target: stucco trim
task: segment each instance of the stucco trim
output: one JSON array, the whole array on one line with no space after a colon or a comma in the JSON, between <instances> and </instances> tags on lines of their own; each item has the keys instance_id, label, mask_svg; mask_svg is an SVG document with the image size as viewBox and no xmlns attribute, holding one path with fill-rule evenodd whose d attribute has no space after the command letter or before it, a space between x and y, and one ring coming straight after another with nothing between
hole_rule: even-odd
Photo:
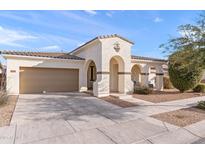
<instances>
[{"instance_id":1,"label":"stucco trim","mask_svg":"<svg viewBox=\"0 0 205 154\"><path fill-rule=\"evenodd\" d=\"M97 74L110 74L110 72L97 72Z\"/></svg>"},{"instance_id":2,"label":"stucco trim","mask_svg":"<svg viewBox=\"0 0 205 154\"><path fill-rule=\"evenodd\" d=\"M149 75L149 73L139 73L142 75Z\"/></svg>"},{"instance_id":3,"label":"stucco trim","mask_svg":"<svg viewBox=\"0 0 205 154\"><path fill-rule=\"evenodd\" d=\"M131 74L131 72L118 72L118 76L119 75Z\"/></svg>"},{"instance_id":4,"label":"stucco trim","mask_svg":"<svg viewBox=\"0 0 205 154\"><path fill-rule=\"evenodd\" d=\"M165 75L163 74L165 73L156 73L156 75L161 76Z\"/></svg>"}]
</instances>

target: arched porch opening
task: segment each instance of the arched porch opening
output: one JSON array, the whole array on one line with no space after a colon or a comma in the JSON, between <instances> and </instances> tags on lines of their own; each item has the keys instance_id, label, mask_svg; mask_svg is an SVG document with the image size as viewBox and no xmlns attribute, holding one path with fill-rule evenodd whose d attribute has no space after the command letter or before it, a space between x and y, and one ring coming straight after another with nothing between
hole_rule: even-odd
<instances>
[{"instance_id":1,"label":"arched porch opening","mask_svg":"<svg viewBox=\"0 0 205 154\"><path fill-rule=\"evenodd\" d=\"M109 69L110 74L109 85L110 92L117 92L124 93L124 85L125 87L124 82L125 78L124 77L124 63L123 59L119 56L115 56L110 59L110 71Z\"/></svg>"},{"instance_id":2,"label":"arched porch opening","mask_svg":"<svg viewBox=\"0 0 205 154\"><path fill-rule=\"evenodd\" d=\"M131 72L131 80L133 81L134 85L136 85L140 86L141 82L141 69L139 65L137 64L136 64L132 67Z\"/></svg>"},{"instance_id":3,"label":"arched porch opening","mask_svg":"<svg viewBox=\"0 0 205 154\"><path fill-rule=\"evenodd\" d=\"M97 71L96 66L94 62L94 61L91 60L91 62L90 60L87 68L87 89L89 90L93 90L93 83L96 81L97 77L97 72L96 74Z\"/></svg>"}]
</instances>

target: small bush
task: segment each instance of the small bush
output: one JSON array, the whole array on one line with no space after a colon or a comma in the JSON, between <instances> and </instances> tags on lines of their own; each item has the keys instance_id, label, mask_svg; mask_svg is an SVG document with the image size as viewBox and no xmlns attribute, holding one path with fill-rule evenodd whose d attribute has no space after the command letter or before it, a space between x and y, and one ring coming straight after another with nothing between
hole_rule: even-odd
<instances>
[{"instance_id":1,"label":"small bush","mask_svg":"<svg viewBox=\"0 0 205 154\"><path fill-rule=\"evenodd\" d=\"M167 77L163 77L164 89L172 89L173 87L173 86L169 78Z\"/></svg>"},{"instance_id":2,"label":"small bush","mask_svg":"<svg viewBox=\"0 0 205 154\"><path fill-rule=\"evenodd\" d=\"M198 108L205 110L205 101L199 101L197 107Z\"/></svg>"},{"instance_id":3,"label":"small bush","mask_svg":"<svg viewBox=\"0 0 205 154\"><path fill-rule=\"evenodd\" d=\"M186 50L187 51L180 51L176 52L169 56L168 70L170 79L174 87L182 92L192 89L199 83L202 77L202 68L201 63L198 62L199 57L197 53L196 55L195 52Z\"/></svg>"},{"instance_id":4,"label":"small bush","mask_svg":"<svg viewBox=\"0 0 205 154\"><path fill-rule=\"evenodd\" d=\"M0 92L0 105L2 105L6 103L7 103L8 97L8 95L4 92Z\"/></svg>"},{"instance_id":5,"label":"small bush","mask_svg":"<svg viewBox=\"0 0 205 154\"><path fill-rule=\"evenodd\" d=\"M145 86L141 86L143 87L135 87L134 92L134 93L139 94L143 94L147 95L152 93L153 91L153 89Z\"/></svg>"},{"instance_id":6,"label":"small bush","mask_svg":"<svg viewBox=\"0 0 205 154\"><path fill-rule=\"evenodd\" d=\"M205 84L201 84L203 83L199 84L192 90L195 92L200 92L204 93L205 91Z\"/></svg>"}]
</instances>

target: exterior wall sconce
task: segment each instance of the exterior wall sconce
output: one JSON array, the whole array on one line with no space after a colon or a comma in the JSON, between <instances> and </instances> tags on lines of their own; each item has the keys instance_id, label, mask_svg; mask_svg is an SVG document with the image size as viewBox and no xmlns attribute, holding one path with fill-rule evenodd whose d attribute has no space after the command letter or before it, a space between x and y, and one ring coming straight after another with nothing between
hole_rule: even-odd
<instances>
[{"instance_id":1,"label":"exterior wall sconce","mask_svg":"<svg viewBox=\"0 0 205 154\"><path fill-rule=\"evenodd\" d=\"M114 45L114 48L116 52L119 52L120 48L120 45L117 41Z\"/></svg>"}]
</instances>

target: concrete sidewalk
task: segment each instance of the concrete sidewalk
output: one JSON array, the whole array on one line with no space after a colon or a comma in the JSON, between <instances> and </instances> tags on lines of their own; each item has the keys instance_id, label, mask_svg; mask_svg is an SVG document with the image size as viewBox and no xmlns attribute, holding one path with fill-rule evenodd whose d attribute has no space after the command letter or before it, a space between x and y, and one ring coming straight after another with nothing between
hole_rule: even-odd
<instances>
[{"instance_id":1,"label":"concrete sidewalk","mask_svg":"<svg viewBox=\"0 0 205 154\"><path fill-rule=\"evenodd\" d=\"M99 124L95 125L97 121L90 121L85 124L85 121L79 122L79 125L74 124L70 121L46 121L34 122L21 125L14 125L7 127L0 127L0 144L8 144L31 143L40 144L44 143L49 144L110 144L128 144L132 143L141 144L147 143L152 144L175 144L200 143L204 143L205 133L204 134L205 126L205 120L186 127L184 128L180 128L160 121L149 117L146 118L141 118L124 122L118 123L112 122L114 123L106 122L110 120L108 119L102 120L102 125Z\"/></svg>"},{"instance_id":2,"label":"concrete sidewalk","mask_svg":"<svg viewBox=\"0 0 205 154\"><path fill-rule=\"evenodd\" d=\"M91 119L95 119L97 117L99 118L100 115L95 115L94 118L92 114L92 116L85 118L78 122L75 121L75 124L72 120L64 121L63 120L57 121L46 121L34 122L21 125L15 125L8 127L4 127L0 128L0 143L13 143L15 144L24 143L81 143L131 143L140 142L145 141L149 137L155 136L168 131L166 127L162 123L157 125L146 121L142 119L138 119L126 122L118 123L113 122L110 120L105 118L98 122L94 120L90 120ZM89 119L88 121L85 119Z\"/></svg>"}]
</instances>

